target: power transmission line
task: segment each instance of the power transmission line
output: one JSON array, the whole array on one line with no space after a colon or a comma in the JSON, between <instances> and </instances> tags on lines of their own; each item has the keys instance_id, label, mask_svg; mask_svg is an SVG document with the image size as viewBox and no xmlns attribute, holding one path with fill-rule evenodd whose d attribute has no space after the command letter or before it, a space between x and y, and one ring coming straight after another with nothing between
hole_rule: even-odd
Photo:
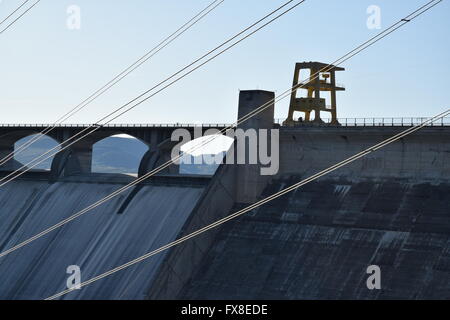
<instances>
[{"instance_id":1,"label":"power transmission line","mask_svg":"<svg viewBox=\"0 0 450 320\"><path fill-rule=\"evenodd\" d=\"M5 251L0 254L0 258L16 250L37 239L71 221L84 214L94 208L101 204L96 202L96 203L88 207L65 219L49 228L34 236ZM277 19L299 5L304 2L304 0L291 7L257 29L253 31L248 35L241 39L237 41L208 60L209 61L245 39L259 30ZM101 201L106 201L117 195L113 192L112 196L110 195L102 199ZM155 171L153 169L151 172L145 175L145 177L149 177L149 175ZM183 78L181 77L171 83L174 83ZM130 188L135 184L131 184L126 187ZM121 192L125 191L127 189L120 188ZM281 7L272 12L278 11ZM228 39L227 43L231 41ZM217 47L220 48L221 46ZM136 105L132 106L135 107Z\"/></svg>"},{"instance_id":2,"label":"power transmission line","mask_svg":"<svg viewBox=\"0 0 450 320\"><path fill-rule=\"evenodd\" d=\"M63 220L49 228L32 237L9 249L1 253L0 254L0 258L14 251L39 238L58 228L82 215L101 204L97 202L88 207ZM226 51L256 32L265 26L269 24L288 12L299 5L306 0L303 0L278 15L271 20L250 33L243 38L237 41L208 60L209 61L214 58ZM115 196L116 196L116 192L100 200L101 201L106 201ZM134 184L129 184L126 188L131 188L135 184L139 183L142 180L136 179ZM271 15L279 10L286 5L283 5L264 18L259 20L260 21ZM153 170L144 176L146 178L150 176L156 170ZM172 84L184 77L183 76L170 83ZM120 188L121 192L125 191L127 189ZM222 45L211 51L213 52L218 48L222 47ZM10 181L10 180L0 185L1 186ZM230 38L226 43L231 42ZM238 36L234 36L232 39ZM289 1L288 3L293 2ZM131 107L135 107L136 105Z\"/></svg>"},{"instance_id":3,"label":"power transmission line","mask_svg":"<svg viewBox=\"0 0 450 320\"><path fill-rule=\"evenodd\" d=\"M32 169L39 164L48 159L98 130L104 125L108 124L119 117L128 112L149 99L177 82L214 59L238 44L263 28L306 1L307 0L303 0L290 7L259 27L219 52L167 84L149 96L145 97L148 93L163 85L183 72L221 48L238 37L262 22L294 1L290 0L285 3L265 16L216 47L170 76L165 79L154 86L102 118L97 123L104 121L109 118L109 120L102 124L96 124L88 126L65 141L42 154L21 167L0 179L0 187L1 187ZM53 151L55 152L40 160L39 159ZM114 116L113 119L109 117Z\"/></svg>"},{"instance_id":4,"label":"power transmission line","mask_svg":"<svg viewBox=\"0 0 450 320\"><path fill-rule=\"evenodd\" d=\"M38 0L34 3L23 12L16 18L11 22L4 28L0 31L0 35L2 34L13 25L28 12L40 2L42 0ZM7 20L10 16L17 12L24 4L28 2L28 0L20 6L15 10L14 10L12 14L9 15L6 19L2 21L2 23Z\"/></svg>"},{"instance_id":5,"label":"power transmission line","mask_svg":"<svg viewBox=\"0 0 450 320\"><path fill-rule=\"evenodd\" d=\"M6 17L0 22L0 26L12 16L24 6L24 5L30 1L31 0L26 0L14 10Z\"/></svg>"},{"instance_id":6,"label":"power transmission line","mask_svg":"<svg viewBox=\"0 0 450 320\"><path fill-rule=\"evenodd\" d=\"M15 150L10 153L2 159L0 161L0 165L4 164L36 142L49 133L60 123L64 122L83 109L102 95L112 87L123 79L163 49L196 24L198 22L226 0L215 0L203 9L185 23L174 32L168 36L137 60L92 94L55 121L52 125L46 128L38 134Z\"/></svg>"},{"instance_id":7,"label":"power transmission line","mask_svg":"<svg viewBox=\"0 0 450 320\"><path fill-rule=\"evenodd\" d=\"M238 124L243 122L267 108L274 103L285 98L293 91L304 85L304 83L311 81L312 77L317 77L323 72L332 66L341 64L362 51L373 45L405 24L413 20L423 14L443 0L431 1L413 12L406 17L380 33L361 44L321 70L317 72L308 79L301 83L287 90L278 97L262 105L253 111L242 117L234 124L222 130L228 131ZM108 201L114 197L171 165L173 161L180 159L180 155L160 166L145 174L124 187L120 188L109 195L56 224L28 239L5 251L0 254L0 258L9 254L32 242L71 221L83 215L98 206ZM198 145L186 152L191 152L196 150L207 144L215 139L218 135L213 135L209 140L205 139L204 143ZM408 22L402 23L406 18Z\"/></svg>"}]
</instances>

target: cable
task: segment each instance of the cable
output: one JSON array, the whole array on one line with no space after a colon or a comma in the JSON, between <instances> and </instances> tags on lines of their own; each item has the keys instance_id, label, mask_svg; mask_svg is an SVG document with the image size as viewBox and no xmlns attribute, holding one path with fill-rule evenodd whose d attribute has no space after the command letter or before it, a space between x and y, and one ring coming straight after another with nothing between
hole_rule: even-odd
<instances>
[{"instance_id":1,"label":"cable","mask_svg":"<svg viewBox=\"0 0 450 320\"><path fill-rule=\"evenodd\" d=\"M0 32L0 34L2 34L8 29L22 17L28 12L42 0L38 0L28 8L15 19L3 29ZM14 11L17 11L18 9L17 10ZM9 19L9 16L8 17Z\"/></svg>"},{"instance_id":2,"label":"cable","mask_svg":"<svg viewBox=\"0 0 450 320\"><path fill-rule=\"evenodd\" d=\"M22 152L28 147L38 141L43 137L54 129L58 124L67 120L90 104L112 87L123 79L163 49L196 24L198 22L226 0L215 0L199 12L180 27L174 32L165 38L149 51L117 75L111 80L84 100L55 121L53 125L49 126L42 131L40 133L0 160L0 165L2 165L14 157Z\"/></svg>"},{"instance_id":3,"label":"cable","mask_svg":"<svg viewBox=\"0 0 450 320\"><path fill-rule=\"evenodd\" d=\"M136 101L142 98L143 99L102 124L96 124L88 126L62 143L54 147L11 173L0 179L0 187L1 187L32 169L34 167L58 153L66 149L75 143L88 136L98 130L104 125L108 124L122 115L128 112L149 99L177 82L217 57L230 49L282 16L306 1L307 0L303 0L292 6L242 38L233 43L221 51L191 70L180 76L146 98L145 95L172 79L182 72L216 51L225 45L241 35L286 6L294 0L290 0L253 24L202 56L162 81L156 85L102 118L97 123L101 122L117 113ZM33 162L49 153L59 148L59 150L36 163ZM92 128L92 130L73 141L72 140ZM7 178L14 176L10 179ZM4 182L6 178L8 180Z\"/></svg>"},{"instance_id":4,"label":"cable","mask_svg":"<svg viewBox=\"0 0 450 320\"><path fill-rule=\"evenodd\" d=\"M371 147L330 167L315 174L297 183L255 203L215 222L204 227L198 230L169 243L159 248L128 262L81 283L77 288L79 289L142 261L182 243L203 233L219 226L263 205L264 204L282 196L298 188L323 176L363 157L414 132L419 130L428 124L433 122L450 114L450 108L448 110L438 115L433 117L414 127L406 130ZM76 289L68 289L45 299L46 300L53 300L71 292Z\"/></svg>"},{"instance_id":5,"label":"cable","mask_svg":"<svg viewBox=\"0 0 450 320\"><path fill-rule=\"evenodd\" d=\"M397 30L407 23L413 20L426 12L441 2L443 0L433 0L420 7L404 18L395 23L383 31L368 40L357 47L340 58L331 63L314 74L314 75L280 94L283 97L278 100L285 99L285 95L289 95L297 89L303 87L307 83L314 80L318 77L320 73L324 72L328 72L334 65L337 66L348 60L362 51L376 43ZM269 102L257 108L251 112L240 119L244 121L248 119L261 112L270 106L273 102L269 101Z\"/></svg>"},{"instance_id":6,"label":"cable","mask_svg":"<svg viewBox=\"0 0 450 320\"><path fill-rule=\"evenodd\" d=\"M31 0L25 0L23 3L12 12L0 22L0 26L12 16L19 10L27 3Z\"/></svg>"},{"instance_id":7,"label":"cable","mask_svg":"<svg viewBox=\"0 0 450 320\"><path fill-rule=\"evenodd\" d=\"M287 2L261 19L229 39L223 43L219 46L211 50L193 62L183 68L177 72L143 93L134 99L117 109L113 113L121 109L134 102L149 92L160 86L177 75L212 53L239 36L261 22L293 1L293 0ZM6 178L25 168L35 160L56 149L67 142L73 139L82 134L91 128L95 127L95 125L91 125L67 140L62 144L56 146L48 151L42 155L34 159L6 177L0 180L1 182ZM106 118L112 114L108 114L107 116L96 122L98 123L102 121ZM82 138L96 131L98 129L94 129ZM49 158L49 157L34 165L35 166L45 160ZM62 149L57 152L60 152L64 149ZM27 172L28 170L23 172Z\"/></svg>"},{"instance_id":8,"label":"cable","mask_svg":"<svg viewBox=\"0 0 450 320\"><path fill-rule=\"evenodd\" d=\"M53 126L45 129L39 134L45 135L54 129L59 122L65 121L83 109L99 97L105 92L132 72L177 38L200 20L224 1L225 0L220 1L212 8L202 15L201 14L219 0L216 0L207 7L201 11L195 16L151 50L119 74L97 91L71 110L57 120ZM0 161L0 166L16 155L20 153L21 149L25 148L40 139L43 136L35 136L32 140L21 146L19 149L12 152ZM176 34L186 26L194 20L196 20L184 30L176 35ZM174 39L169 39L175 35ZM163 46L157 50L156 50L159 46ZM196 19L200 14L200 18ZM168 42L164 44L165 41L169 41Z\"/></svg>"},{"instance_id":9,"label":"cable","mask_svg":"<svg viewBox=\"0 0 450 320\"><path fill-rule=\"evenodd\" d=\"M0 258L16 250L37 239L54 230L75 219L89 211L104 202L114 197L118 194L130 188L141 181L142 177L141 177L130 184L116 191L104 198L82 210L67 218L63 220L49 228L30 238L7 250L1 253L0 254ZM288 9L255 31L249 35L247 37L254 33L261 28L268 24L277 19L294 8L305 1L303 1L298 3L294 6ZM157 172L156 169L143 176L144 177L149 177L149 174L153 174ZM240 42L242 39L232 44L228 49ZM161 166L158 170L162 170L165 167ZM4 185L5 183L1 184Z\"/></svg>"},{"instance_id":10,"label":"cable","mask_svg":"<svg viewBox=\"0 0 450 320\"><path fill-rule=\"evenodd\" d=\"M13 252L56 229L86 213L96 207L113 198L122 192L136 185L167 167L171 165L173 161L180 159L182 155L179 155L159 167L154 169L127 185L117 190L105 197L65 219L30 238L5 251L0 254L0 258L7 255L12 252ZM389 28L385 31L381 32L376 36L365 42L335 61L343 60L339 63L345 62L356 54L364 50L385 37L384 33L391 28ZM256 109L258 113L262 111L262 106L266 108L277 101L284 99L287 95L279 97L278 99L273 99ZM205 139L204 143L196 145L195 147L185 152L192 152L202 147L216 138L216 134L209 139ZM429 8L421 12L417 10L405 18L410 18L411 21L431 8ZM226 132L239 123L248 120L247 115L238 120L236 123L224 129ZM300 86L297 85L282 93L291 92ZM321 70L313 76L319 76ZM388 34L392 33L393 31L389 31ZM306 81L311 81L311 78ZM398 24L399 23L395 23L394 26ZM418 12L418 14L414 16Z\"/></svg>"}]
</instances>

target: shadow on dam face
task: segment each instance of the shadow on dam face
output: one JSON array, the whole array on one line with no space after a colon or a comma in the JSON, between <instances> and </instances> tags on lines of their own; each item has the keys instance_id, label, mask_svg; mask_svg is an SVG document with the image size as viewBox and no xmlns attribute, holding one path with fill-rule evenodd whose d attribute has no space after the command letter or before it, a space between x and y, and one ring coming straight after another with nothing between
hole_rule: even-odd
<instances>
[{"instance_id":1,"label":"shadow on dam face","mask_svg":"<svg viewBox=\"0 0 450 320\"><path fill-rule=\"evenodd\" d=\"M175 297L186 299L450 299L450 128L426 128L421 131L298 189L266 204L229 223L216 233L214 240L194 272ZM402 128L323 128L311 127L295 128L280 127L280 172L265 188L260 198L269 196L400 132ZM366 284L368 276L365 270L372 265L380 266L382 281L381 290L369 290ZM230 214L246 206L236 202Z\"/></svg>"},{"instance_id":2,"label":"shadow on dam face","mask_svg":"<svg viewBox=\"0 0 450 320\"><path fill-rule=\"evenodd\" d=\"M185 285L178 298L185 299L450 299L450 182L440 184L399 182L394 179L382 182L323 179L315 182L264 205L251 214L242 217L225 226L218 234L215 241L190 281ZM381 290L369 290L366 285L367 276L366 270L369 265L378 265L381 270ZM276 180L266 187L263 195L267 196L301 179L300 175ZM242 206L236 205L233 211L239 210Z\"/></svg>"}]
</instances>

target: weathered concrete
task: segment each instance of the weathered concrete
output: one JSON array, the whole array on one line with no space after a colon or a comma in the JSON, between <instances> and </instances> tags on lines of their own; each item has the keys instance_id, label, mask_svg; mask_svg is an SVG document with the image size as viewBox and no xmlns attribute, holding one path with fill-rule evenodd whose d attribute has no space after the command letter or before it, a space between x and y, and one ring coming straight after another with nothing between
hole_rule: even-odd
<instances>
[{"instance_id":1,"label":"weathered concrete","mask_svg":"<svg viewBox=\"0 0 450 320\"><path fill-rule=\"evenodd\" d=\"M308 185L267 204L253 212L228 224L221 230L194 277L177 297L187 299L450 299L450 183L439 184L400 182L393 179L378 183L369 180L358 183L346 180L325 180ZM366 270L369 265L378 265L381 269L381 290L369 290L366 285L367 277ZM269 195L301 179L301 175L279 179L266 188L264 194ZM238 210L241 206L236 206L233 211Z\"/></svg>"},{"instance_id":2,"label":"weathered concrete","mask_svg":"<svg viewBox=\"0 0 450 320\"><path fill-rule=\"evenodd\" d=\"M138 171L138 176L141 177L147 173L152 171L160 166L165 164L172 159L171 154L172 149L178 142L168 139L158 144L154 149L150 149L146 152L141 160ZM160 171L159 174L179 174L179 165L171 164L171 165Z\"/></svg>"},{"instance_id":3,"label":"weathered concrete","mask_svg":"<svg viewBox=\"0 0 450 320\"><path fill-rule=\"evenodd\" d=\"M245 164L237 164L236 175L237 173L236 187L237 201L243 203L250 203L255 202L270 179L270 176L262 176L260 170L262 165L258 164L249 164L249 140L245 141ZM275 94L272 92L260 90L251 90L247 91L240 91L239 99L238 120L252 112L259 107L274 100ZM238 129L246 130L254 129L257 133L259 129L273 129L274 106L273 101L266 109L244 122L238 125ZM270 150L270 139L268 139L268 150ZM259 144L257 150L259 156Z\"/></svg>"},{"instance_id":4,"label":"weathered concrete","mask_svg":"<svg viewBox=\"0 0 450 320\"><path fill-rule=\"evenodd\" d=\"M236 202L248 202L255 201L271 178L267 176L260 176L260 165L232 165L222 164L215 173L211 183L198 202L178 238L198 230L226 216ZM196 272L197 268L212 244L219 229L216 229L203 234L172 249L159 270L149 295L150 299L173 299L181 290ZM238 119L264 104L273 100L275 93L259 90L255 91L240 91ZM273 104L265 110L248 121L239 125L239 129L271 129L273 125ZM235 155L237 146L235 143L229 153ZM248 143L246 153L248 159Z\"/></svg>"},{"instance_id":5,"label":"weathered concrete","mask_svg":"<svg viewBox=\"0 0 450 320\"><path fill-rule=\"evenodd\" d=\"M450 127L427 127L419 131L370 154L359 160L327 175L327 178L334 177L344 177L348 179L370 178L375 179L389 178L434 181L448 180L450 176ZM285 175L298 174L307 176L318 172L368 148L406 129L397 127L280 127L280 168L279 175Z\"/></svg>"},{"instance_id":6,"label":"weathered concrete","mask_svg":"<svg viewBox=\"0 0 450 320\"><path fill-rule=\"evenodd\" d=\"M124 193L76 220L28 245L0 259L0 299L43 299L66 289L66 281L69 276L66 272L68 265L78 265L81 269L82 281L86 280L174 240L184 224L205 188L204 178L191 178L178 179L177 184L160 182L153 184L145 184L132 199L128 199L131 190ZM111 179L102 183L89 182L81 182L88 177L72 177L79 182L59 182L52 184L42 181L17 180L0 189L0 250L3 251L47 228L123 186L123 182L112 183ZM82 290L70 293L63 299L144 299L149 291L159 265L166 255L162 254L139 264ZM164 180L170 177L159 177Z\"/></svg>"},{"instance_id":7,"label":"weathered concrete","mask_svg":"<svg viewBox=\"0 0 450 320\"><path fill-rule=\"evenodd\" d=\"M450 127L424 129L395 143L274 201L230 223L221 230L194 277L186 285L177 297L189 299L450 299ZM280 171L276 181L267 187L262 196L268 196L375 144L399 132L405 128L375 127L371 128L321 127L281 127L280 142ZM382 271L382 290L371 291L366 288L367 267L374 264L380 266ZM243 204L236 204L230 214L241 208Z\"/></svg>"},{"instance_id":8,"label":"weathered concrete","mask_svg":"<svg viewBox=\"0 0 450 320\"><path fill-rule=\"evenodd\" d=\"M219 230L215 230L202 234L195 238L179 245L172 249L161 266L156 276L155 281L148 294L150 299L173 299L181 290L195 273L200 263L204 258L215 238L215 236ZM218 169L207 189L205 190L177 238L184 236L200 229L226 216L233 206L236 201L236 167L222 164Z\"/></svg>"}]
</instances>

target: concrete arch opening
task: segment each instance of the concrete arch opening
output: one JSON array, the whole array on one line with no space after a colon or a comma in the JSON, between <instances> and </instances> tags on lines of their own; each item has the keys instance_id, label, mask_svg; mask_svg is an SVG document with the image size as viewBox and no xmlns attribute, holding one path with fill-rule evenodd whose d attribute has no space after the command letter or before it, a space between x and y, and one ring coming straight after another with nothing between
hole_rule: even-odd
<instances>
[{"instance_id":1,"label":"concrete arch opening","mask_svg":"<svg viewBox=\"0 0 450 320\"><path fill-rule=\"evenodd\" d=\"M30 170L39 171L50 171L53 159L55 155L61 148L58 141L51 137L38 133L24 136L15 141L14 146L14 157L11 165L14 169L18 169L24 165L30 164L27 166L33 168ZM38 160L34 160L34 159L42 155Z\"/></svg>"},{"instance_id":2,"label":"concrete arch opening","mask_svg":"<svg viewBox=\"0 0 450 320\"><path fill-rule=\"evenodd\" d=\"M179 174L192 175L214 175L218 167L222 162L223 159L233 142L232 138L219 134L214 134L201 137L193 140L185 144L181 147L182 156L179 169ZM205 143L214 136L214 140L211 141L206 144ZM201 146L202 144L206 145Z\"/></svg>"},{"instance_id":3,"label":"concrete arch opening","mask_svg":"<svg viewBox=\"0 0 450 320\"><path fill-rule=\"evenodd\" d=\"M93 143L92 150L91 173L112 173L136 175L138 174L139 166L143 156L149 149L148 145L135 137L127 134L118 134L101 139L94 144Z\"/></svg>"}]
</instances>

